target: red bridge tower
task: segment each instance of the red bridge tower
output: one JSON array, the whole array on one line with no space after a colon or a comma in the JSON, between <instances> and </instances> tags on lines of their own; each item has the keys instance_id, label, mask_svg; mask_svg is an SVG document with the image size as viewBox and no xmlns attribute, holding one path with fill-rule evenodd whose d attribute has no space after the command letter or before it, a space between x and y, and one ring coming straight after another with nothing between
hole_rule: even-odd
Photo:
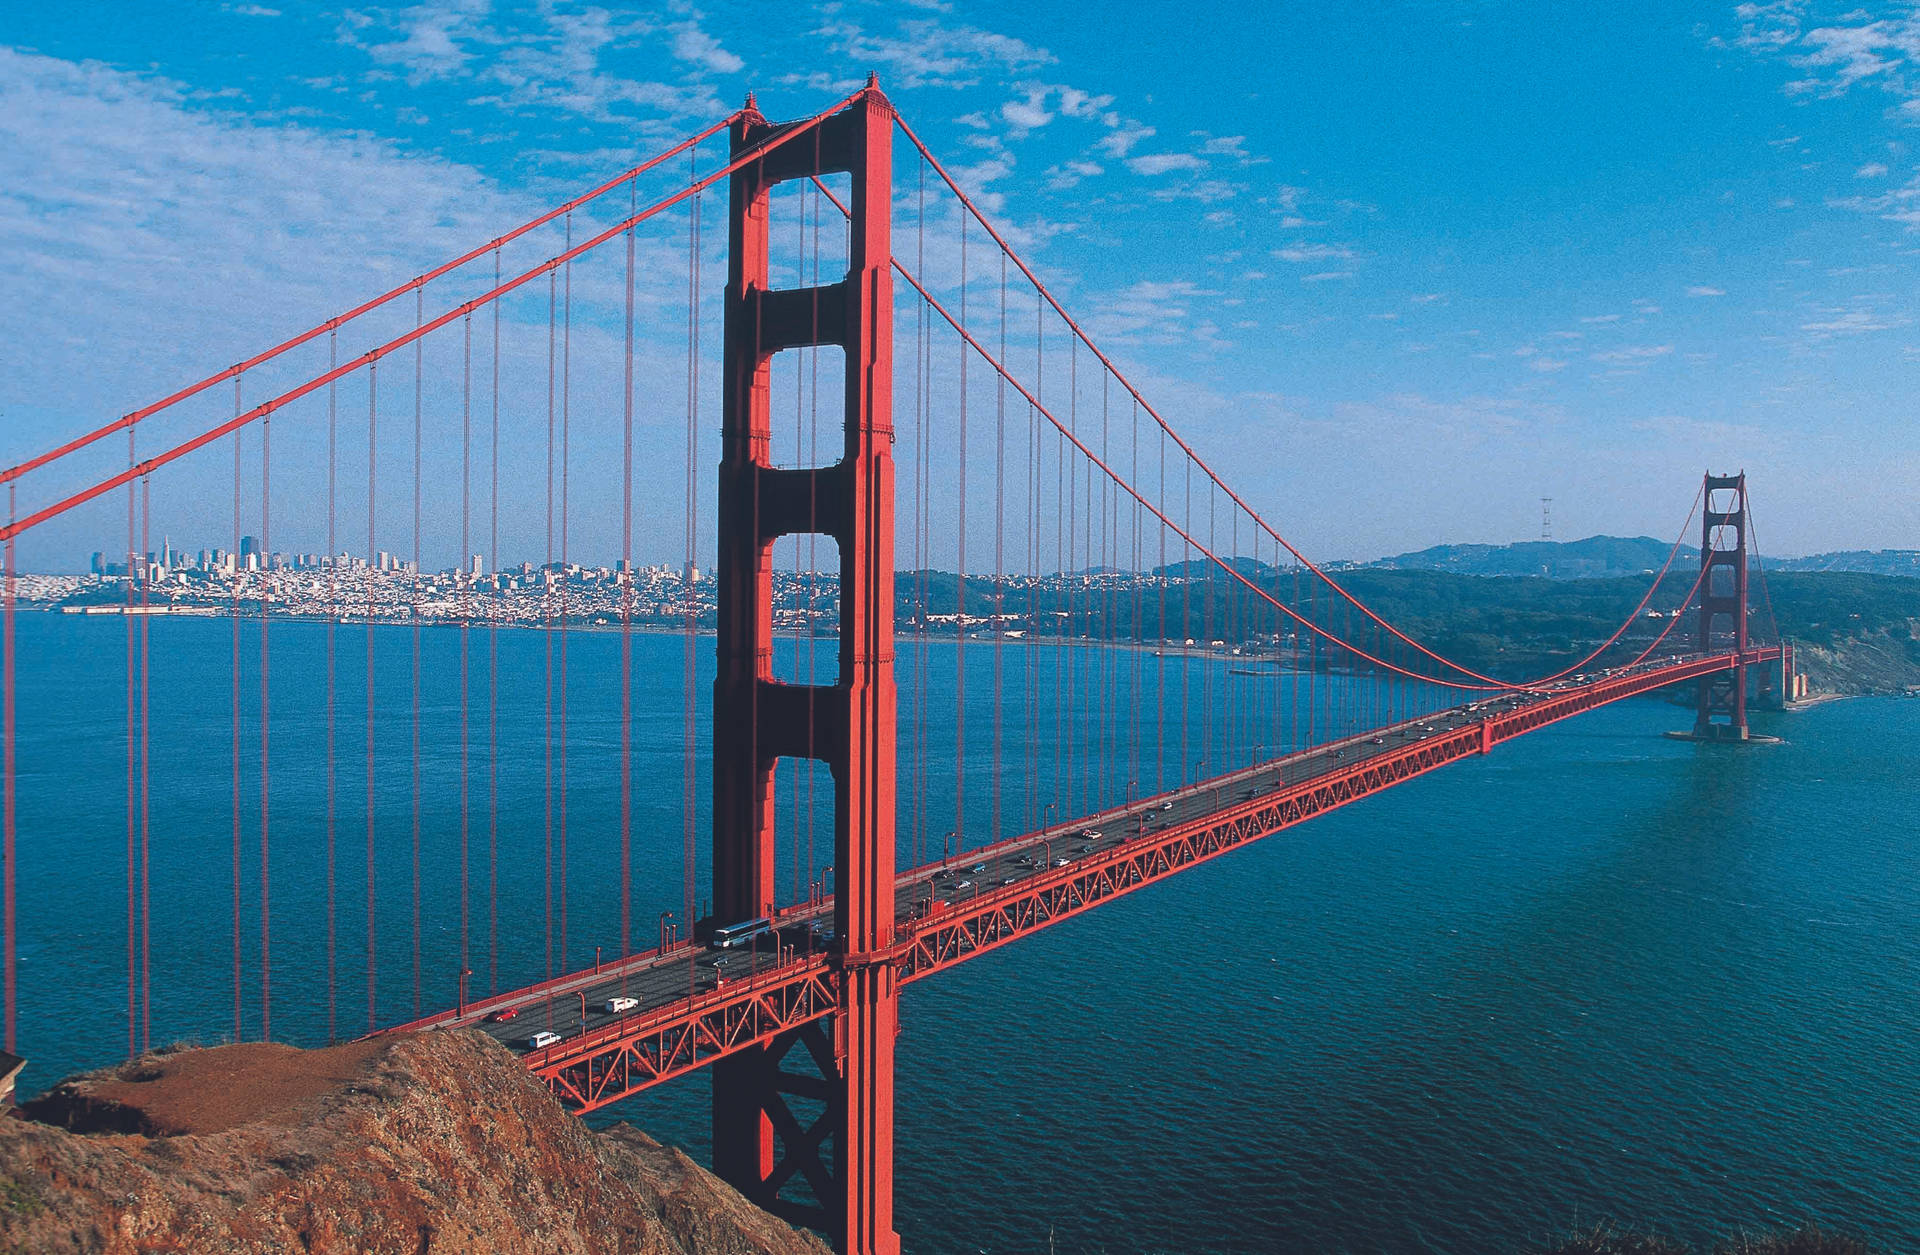
<instances>
[{"instance_id":1,"label":"red bridge tower","mask_svg":"<svg viewBox=\"0 0 1920 1255\"><path fill-rule=\"evenodd\" d=\"M1703 568L1696 646L1700 653L1712 652L1717 618L1728 620L1720 630L1731 638L1719 644L1745 653L1748 648L1748 536L1745 479L1743 472L1732 476L1706 475L1702 508L1701 564ZM1747 667L1740 666L1699 679L1695 738L1745 741L1749 736L1747 716Z\"/></svg>"},{"instance_id":2,"label":"red bridge tower","mask_svg":"<svg viewBox=\"0 0 1920 1255\"><path fill-rule=\"evenodd\" d=\"M824 1229L848 1255L894 1255L899 1246L892 1222L893 1076L898 991L890 952L894 929L896 700L893 645L892 294L890 236L892 108L872 80L849 107L731 175L718 537L718 634L714 710L713 886L715 921L728 924L774 913L774 767L781 757L814 758L828 766L834 783L835 954L841 996L830 1026L819 1021L713 1065L714 1170L758 1204L795 1221ZM833 537L840 556L841 616L838 681L825 687L783 683L772 674L771 565L775 538L809 532ZM841 459L828 467L785 469L771 466L770 365L775 352L812 345L840 345L845 353L845 442ZM776 290L769 287L769 193L774 184L840 172L852 174L849 272L832 285ZM735 159L779 134L749 103L730 135ZM789 1098L824 1108L803 1125ZM813 1072L783 1068L790 1055ZM812 1201L784 1193L803 1184Z\"/></svg>"}]
</instances>

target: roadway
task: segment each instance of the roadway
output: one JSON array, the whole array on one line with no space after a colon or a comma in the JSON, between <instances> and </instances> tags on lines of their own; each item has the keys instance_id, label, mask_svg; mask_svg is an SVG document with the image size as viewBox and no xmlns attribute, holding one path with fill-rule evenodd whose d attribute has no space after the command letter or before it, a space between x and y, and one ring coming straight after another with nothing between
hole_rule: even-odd
<instances>
[{"instance_id":1,"label":"roadway","mask_svg":"<svg viewBox=\"0 0 1920 1255\"><path fill-rule=\"evenodd\" d=\"M896 885L896 919L902 922L936 918L976 897L1013 885L1136 838L1201 820L1225 807L1361 764L1419 741L1513 713L1582 685L1670 668L1688 655L1673 655L1632 668L1614 668L1526 691L1509 691L1229 773L1167 793L955 855L943 862L902 871ZM567 975L547 983L487 998L388 1031L462 1026L480 1028L520 1054L532 1052L535 1033L556 1033L562 1043L624 1022L646 1020L663 1009L735 987L800 958L831 950L832 900L828 898L813 906L788 909L780 916L778 933L723 952L685 942ZM636 1006L617 1013L607 1008L614 998L633 998Z\"/></svg>"}]
</instances>

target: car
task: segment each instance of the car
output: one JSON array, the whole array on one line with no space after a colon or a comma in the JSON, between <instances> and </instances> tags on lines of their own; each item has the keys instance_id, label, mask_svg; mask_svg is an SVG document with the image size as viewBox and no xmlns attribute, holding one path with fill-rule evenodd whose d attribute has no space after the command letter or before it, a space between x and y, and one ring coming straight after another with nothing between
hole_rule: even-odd
<instances>
[{"instance_id":1,"label":"car","mask_svg":"<svg viewBox=\"0 0 1920 1255\"><path fill-rule=\"evenodd\" d=\"M1064 867L1070 865L1073 861L1070 857L1061 856L1055 858L1053 862L1053 867Z\"/></svg>"},{"instance_id":2,"label":"car","mask_svg":"<svg viewBox=\"0 0 1920 1255\"><path fill-rule=\"evenodd\" d=\"M955 887L956 890L961 890L973 887L974 883L971 879L960 881Z\"/></svg>"},{"instance_id":3,"label":"car","mask_svg":"<svg viewBox=\"0 0 1920 1255\"><path fill-rule=\"evenodd\" d=\"M1010 886L1017 883L1017 877L1006 877L1001 882L1002 886Z\"/></svg>"},{"instance_id":4,"label":"car","mask_svg":"<svg viewBox=\"0 0 1920 1255\"><path fill-rule=\"evenodd\" d=\"M1377 736L1371 739L1371 744L1378 745L1384 744L1384 738Z\"/></svg>"},{"instance_id":5,"label":"car","mask_svg":"<svg viewBox=\"0 0 1920 1255\"><path fill-rule=\"evenodd\" d=\"M551 1031L543 1030L533 1033L527 1040L527 1047L532 1050L540 1050L558 1043L562 1040L561 1035Z\"/></svg>"},{"instance_id":6,"label":"car","mask_svg":"<svg viewBox=\"0 0 1920 1255\"><path fill-rule=\"evenodd\" d=\"M1162 803L1158 809L1162 811L1167 811L1173 809L1173 801L1168 801Z\"/></svg>"},{"instance_id":7,"label":"car","mask_svg":"<svg viewBox=\"0 0 1920 1255\"><path fill-rule=\"evenodd\" d=\"M521 1009L517 1006L510 1006L494 1011L486 1017L489 1022L501 1023L513 1020L519 1013Z\"/></svg>"},{"instance_id":8,"label":"car","mask_svg":"<svg viewBox=\"0 0 1920 1255\"><path fill-rule=\"evenodd\" d=\"M605 1000L605 1011L609 1014L621 1014L635 1009L639 1006L638 999L631 997L613 997Z\"/></svg>"},{"instance_id":9,"label":"car","mask_svg":"<svg viewBox=\"0 0 1920 1255\"><path fill-rule=\"evenodd\" d=\"M978 874L987 871L987 864L983 863L977 863L969 869L972 873Z\"/></svg>"}]
</instances>

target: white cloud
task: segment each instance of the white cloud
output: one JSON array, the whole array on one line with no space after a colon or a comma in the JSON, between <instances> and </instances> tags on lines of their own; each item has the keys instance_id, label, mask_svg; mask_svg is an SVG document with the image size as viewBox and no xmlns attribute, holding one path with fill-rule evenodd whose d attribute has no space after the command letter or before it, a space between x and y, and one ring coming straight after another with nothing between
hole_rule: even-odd
<instances>
[{"instance_id":1,"label":"white cloud","mask_svg":"<svg viewBox=\"0 0 1920 1255\"><path fill-rule=\"evenodd\" d=\"M1686 292L1689 297L1699 298L1720 297L1726 294L1724 290L1710 286L1700 285L1695 285L1687 287Z\"/></svg>"},{"instance_id":2,"label":"white cloud","mask_svg":"<svg viewBox=\"0 0 1920 1255\"><path fill-rule=\"evenodd\" d=\"M1030 101L1010 101L1002 105L1000 112L1003 119L1022 132L1041 127L1052 121L1054 115L1036 102Z\"/></svg>"},{"instance_id":3,"label":"white cloud","mask_svg":"<svg viewBox=\"0 0 1920 1255\"><path fill-rule=\"evenodd\" d=\"M1096 142L1097 150L1110 158L1125 159L1135 146L1157 134L1156 129L1132 120L1115 118L1108 133Z\"/></svg>"},{"instance_id":4,"label":"white cloud","mask_svg":"<svg viewBox=\"0 0 1920 1255\"><path fill-rule=\"evenodd\" d=\"M1152 177L1180 171L1204 170L1206 163L1200 158L1190 153L1160 153L1127 158L1125 164L1136 173Z\"/></svg>"},{"instance_id":5,"label":"white cloud","mask_svg":"<svg viewBox=\"0 0 1920 1255\"><path fill-rule=\"evenodd\" d=\"M678 60L694 64L715 73L730 74L739 72L745 64L740 57L724 49L715 38L690 21L676 26L673 31L673 53Z\"/></svg>"},{"instance_id":6,"label":"white cloud","mask_svg":"<svg viewBox=\"0 0 1920 1255\"><path fill-rule=\"evenodd\" d=\"M849 20L829 20L813 33L827 39L833 51L857 64L876 68L886 78L882 86L962 88L977 85L989 70L1020 72L1052 63L1054 56L1019 39L963 25L951 26L933 19L910 19L900 23L895 34L875 34Z\"/></svg>"},{"instance_id":7,"label":"white cloud","mask_svg":"<svg viewBox=\"0 0 1920 1255\"><path fill-rule=\"evenodd\" d=\"M1801 324L1799 329L1819 340L1891 330L1907 325L1910 320L1901 316L1879 314L1860 309L1842 312L1833 310L1830 317Z\"/></svg>"},{"instance_id":8,"label":"white cloud","mask_svg":"<svg viewBox=\"0 0 1920 1255\"><path fill-rule=\"evenodd\" d=\"M1674 350L1672 344L1629 346L1618 349L1592 354L1592 360L1602 363L1615 364L1629 364L1642 363L1672 354Z\"/></svg>"},{"instance_id":9,"label":"white cloud","mask_svg":"<svg viewBox=\"0 0 1920 1255\"><path fill-rule=\"evenodd\" d=\"M1885 177L1889 172L1889 167L1883 163L1875 162L1863 165L1856 170L1855 177L1864 179Z\"/></svg>"},{"instance_id":10,"label":"white cloud","mask_svg":"<svg viewBox=\"0 0 1920 1255\"><path fill-rule=\"evenodd\" d=\"M1349 247L1324 244L1306 244L1285 247L1271 251L1271 255L1280 260L1296 264L1352 259L1355 255Z\"/></svg>"}]
</instances>

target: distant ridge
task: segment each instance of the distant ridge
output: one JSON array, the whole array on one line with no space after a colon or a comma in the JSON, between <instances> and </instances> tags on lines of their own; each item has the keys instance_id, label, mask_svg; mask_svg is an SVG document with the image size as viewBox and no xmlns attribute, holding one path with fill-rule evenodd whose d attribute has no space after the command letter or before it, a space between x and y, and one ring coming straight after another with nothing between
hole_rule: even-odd
<instances>
[{"instance_id":1,"label":"distant ridge","mask_svg":"<svg viewBox=\"0 0 1920 1255\"><path fill-rule=\"evenodd\" d=\"M1378 569L1446 571L1456 574L1564 579L1616 578L1656 571L1665 560L1671 543L1648 537L1626 538L1598 535L1571 542L1527 541L1506 545L1465 544L1436 546L1363 564ZM1845 551L1792 558L1765 557L1766 568L1780 571L1830 571L1920 577L1920 550ZM1690 566L1698 563L1698 549L1684 545L1675 562Z\"/></svg>"}]
</instances>

